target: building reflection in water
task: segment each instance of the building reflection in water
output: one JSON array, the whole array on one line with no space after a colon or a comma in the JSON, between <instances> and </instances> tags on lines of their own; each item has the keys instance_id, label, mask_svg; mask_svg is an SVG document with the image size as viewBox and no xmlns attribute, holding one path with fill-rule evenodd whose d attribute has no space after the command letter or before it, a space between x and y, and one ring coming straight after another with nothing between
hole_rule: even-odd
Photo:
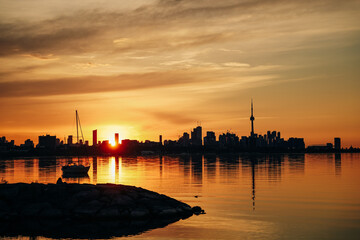
<instances>
[{"instance_id":1,"label":"building reflection in water","mask_svg":"<svg viewBox=\"0 0 360 240\"><path fill-rule=\"evenodd\" d=\"M220 155L218 156L219 162L219 175L223 177L219 180L223 183L234 183L238 181L239 175L239 155L235 154L230 154L228 155Z\"/></svg>"},{"instance_id":2,"label":"building reflection in water","mask_svg":"<svg viewBox=\"0 0 360 240\"><path fill-rule=\"evenodd\" d=\"M159 162L160 174L160 178L162 178L163 174L163 157L161 154L159 157Z\"/></svg>"},{"instance_id":3,"label":"building reflection in water","mask_svg":"<svg viewBox=\"0 0 360 240\"><path fill-rule=\"evenodd\" d=\"M56 164L57 160L56 157L43 157L39 158L39 167L38 165L39 173L39 182L44 182L48 181L49 182L54 183L57 181Z\"/></svg>"},{"instance_id":4,"label":"building reflection in water","mask_svg":"<svg viewBox=\"0 0 360 240\"><path fill-rule=\"evenodd\" d=\"M277 182L281 180L281 176L282 166L284 162L284 155L282 154L278 154L274 155L267 155L266 158L266 167L268 171L268 178L270 182Z\"/></svg>"},{"instance_id":5,"label":"building reflection in water","mask_svg":"<svg viewBox=\"0 0 360 240\"><path fill-rule=\"evenodd\" d=\"M185 155L181 155L177 158L179 158L179 166L182 170L184 178L184 183L187 184L191 184L191 178L190 180L191 174L190 176L191 170L191 164L192 164L191 160L190 155L186 154Z\"/></svg>"},{"instance_id":6,"label":"building reflection in water","mask_svg":"<svg viewBox=\"0 0 360 240\"><path fill-rule=\"evenodd\" d=\"M120 166L120 161L118 156L116 156L115 159L115 170L114 168L115 174L115 183L119 183Z\"/></svg>"},{"instance_id":7,"label":"building reflection in water","mask_svg":"<svg viewBox=\"0 0 360 240\"><path fill-rule=\"evenodd\" d=\"M341 153L335 153L335 174L337 175L341 175Z\"/></svg>"},{"instance_id":8,"label":"building reflection in water","mask_svg":"<svg viewBox=\"0 0 360 240\"><path fill-rule=\"evenodd\" d=\"M203 182L202 175L203 177L203 156L200 154L193 154L195 155L191 155L191 164L192 180L192 184L194 184L201 185Z\"/></svg>"},{"instance_id":9,"label":"building reflection in water","mask_svg":"<svg viewBox=\"0 0 360 240\"><path fill-rule=\"evenodd\" d=\"M290 173L295 174L304 174L305 170L305 154L299 153L301 154L289 154L287 155L288 161L288 168Z\"/></svg>"},{"instance_id":10,"label":"building reflection in water","mask_svg":"<svg viewBox=\"0 0 360 240\"><path fill-rule=\"evenodd\" d=\"M98 164L97 161L98 161L97 157L93 157L92 160L92 175L93 173L92 179L94 184L98 183L97 182L97 168Z\"/></svg>"},{"instance_id":11,"label":"building reflection in water","mask_svg":"<svg viewBox=\"0 0 360 240\"><path fill-rule=\"evenodd\" d=\"M217 158L216 154L206 154L208 155L204 155L204 164L205 172L207 179L208 182L213 183L215 182L216 174Z\"/></svg>"}]
</instances>

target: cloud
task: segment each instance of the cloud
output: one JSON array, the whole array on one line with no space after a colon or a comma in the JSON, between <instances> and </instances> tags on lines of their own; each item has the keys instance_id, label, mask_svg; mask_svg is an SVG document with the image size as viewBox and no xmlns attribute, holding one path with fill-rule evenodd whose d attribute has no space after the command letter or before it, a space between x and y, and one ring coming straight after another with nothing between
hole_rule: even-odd
<instances>
[{"instance_id":1,"label":"cloud","mask_svg":"<svg viewBox=\"0 0 360 240\"><path fill-rule=\"evenodd\" d=\"M35 53L31 54L23 54L22 56L26 57L30 57L38 60L57 60L59 59L53 56L55 55L51 54L49 54L43 55L38 53Z\"/></svg>"},{"instance_id":2,"label":"cloud","mask_svg":"<svg viewBox=\"0 0 360 240\"><path fill-rule=\"evenodd\" d=\"M55 24L49 24L49 22L44 22L42 23L47 27L38 29L37 26L26 24L23 26L14 25L6 26L0 26L0 56L5 56L17 54L30 55L35 57L44 56L51 54L62 54L66 53L70 54L74 52L86 52L90 44L85 44L85 39L95 36L98 32L98 30L91 28L81 28L74 26L66 28L65 26L61 27L56 27Z\"/></svg>"},{"instance_id":3,"label":"cloud","mask_svg":"<svg viewBox=\"0 0 360 240\"><path fill-rule=\"evenodd\" d=\"M227 67L236 67L245 68L243 67L247 68L250 67L250 64L246 63L232 62L227 62L222 64Z\"/></svg>"},{"instance_id":4,"label":"cloud","mask_svg":"<svg viewBox=\"0 0 360 240\"><path fill-rule=\"evenodd\" d=\"M188 116L187 116L185 112L181 113L162 112L157 111L151 112L145 110L141 111L144 113L148 113L149 114L157 119L157 121L164 121L168 122L172 124L187 124L194 123L195 121L194 119Z\"/></svg>"},{"instance_id":5,"label":"cloud","mask_svg":"<svg viewBox=\"0 0 360 240\"><path fill-rule=\"evenodd\" d=\"M266 35L269 29L273 32L294 32L298 30L293 27L288 27L287 22L296 21L300 23L304 20L303 16L321 15L322 13L335 12L345 15L354 8L359 7L356 1L348 1L339 5L337 1L291 1L279 0L249 1L227 0L221 1L209 0L191 1L187 0L177 1L166 1L145 5L134 10L122 11L117 11L86 9L73 13L57 16L52 19L35 22L11 22L9 18L0 25L0 56L6 56L16 54L26 54L34 56L46 56L50 54L59 55L66 54L70 55L100 51L117 54L129 51L143 49L151 49L161 51L169 51L181 48L188 48L210 44L249 38L262 38L261 29ZM303 27L313 29L341 28L344 20L347 24L350 19L343 18L333 23L325 24L319 21L311 26L303 24Z\"/></svg>"},{"instance_id":6,"label":"cloud","mask_svg":"<svg viewBox=\"0 0 360 240\"><path fill-rule=\"evenodd\" d=\"M180 73L175 71L173 72L157 72L141 74L126 74L114 76L87 76L62 78L51 80L33 80L10 82L0 82L0 98L48 96L56 95L79 94L118 91L124 91L140 89L156 88L177 85L193 83L195 78L188 73ZM202 79L196 79L197 83Z\"/></svg>"},{"instance_id":7,"label":"cloud","mask_svg":"<svg viewBox=\"0 0 360 240\"><path fill-rule=\"evenodd\" d=\"M31 72L41 69L45 69L55 65L56 64L52 62L48 62L50 63L31 65L27 66L23 66L9 69L10 70L0 71L0 82L3 81L7 81L8 83L9 78L13 75L20 74L18 73L28 74Z\"/></svg>"}]
</instances>

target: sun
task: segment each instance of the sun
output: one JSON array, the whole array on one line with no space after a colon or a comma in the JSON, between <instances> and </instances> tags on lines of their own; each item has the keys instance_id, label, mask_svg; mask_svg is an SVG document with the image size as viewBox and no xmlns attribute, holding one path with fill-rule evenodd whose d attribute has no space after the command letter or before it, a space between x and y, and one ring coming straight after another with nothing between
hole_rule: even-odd
<instances>
[{"instance_id":1,"label":"sun","mask_svg":"<svg viewBox=\"0 0 360 240\"><path fill-rule=\"evenodd\" d=\"M108 141L111 146L114 147L116 146L115 136L117 133L118 137L118 144L120 144L123 138L124 139L125 139L129 137L129 129L133 128L131 126L115 125L105 125L103 126L97 127L98 133L98 139L101 141Z\"/></svg>"},{"instance_id":2,"label":"sun","mask_svg":"<svg viewBox=\"0 0 360 240\"><path fill-rule=\"evenodd\" d=\"M115 145L116 147L116 145L114 137L109 137L109 144L114 147Z\"/></svg>"}]
</instances>

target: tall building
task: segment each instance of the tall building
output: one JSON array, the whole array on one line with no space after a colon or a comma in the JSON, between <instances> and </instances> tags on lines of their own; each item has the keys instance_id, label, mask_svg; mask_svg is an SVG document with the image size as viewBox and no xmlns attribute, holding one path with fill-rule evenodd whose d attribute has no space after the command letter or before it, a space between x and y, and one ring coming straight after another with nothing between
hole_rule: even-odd
<instances>
[{"instance_id":1,"label":"tall building","mask_svg":"<svg viewBox=\"0 0 360 240\"><path fill-rule=\"evenodd\" d=\"M119 143L119 133L115 133L115 145L117 146Z\"/></svg>"},{"instance_id":2,"label":"tall building","mask_svg":"<svg viewBox=\"0 0 360 240\"><path fill-rule=\"evenodd\" d=\"M159 135L159 142L161 146L162 144L162 135Z\"/></svg>"},{"instance_id":3,"label":"tall building","mask_svg":"<svg viewBox=\"0 0 360 240\"><path fill-rule=\"evenodd\" d=\"M216 143L216 137L214 132L212 131L207 131L207 134L204 138L204 145L215 145Z\"/></svg>"},{"instance_id":4,"label":"tall building","mask_svg":"<svg viewBox=\"0 0 360 240\"><path fill-rule=\"evenodd\" d=\"M74 144L73 143L73 136L71 135L69 135L67 140L67 144L70 145Z\"/></svg>"},{"instance_id":5,"label":"tall building","mask_svg":"<svg viewBox=\"0 0 360 240\"><path fill-rule=\"evenodd\" d=\"M203 127L199 126L195 128L194 128L192 132L191 133L191 142L193 146L201 146L202 144L202 128Z\"/></svg>"},{"instance_id":6,"label":"tall building","mask_svg":"<svg viewBox=\"0 0 360 240\"><path fill-rule=\"evenodd\" d=\"M254 135L254 123L255 117L253 115L253 100L251 100L251 115L250 119L251 123L251 137L255 136Z\"/></svg>"},{"instance_id":7,"label":"tall building","mask_svg":"<svg viewBox=\"0 0 360 240\"><path fill-rule=\"evenodd\" d=\"M339 138L334 138L334 146L335 150L341 150L341 139Z\"/></svg>"},{"instance_id":8,"label":"tall building","mask_svg":"<svg viewBox=\"0 0 360 240\"><path fill-rule=\"evenodd\" d=\"M51 150L55 150L56 146L56 136L53 136L48 135L44 136L39 136L38 138L39 142L38 146L41 148L43 148Z\"/></svg>"},{"instance_id":9,"label":"tall building","mask_svg":"<svg viewBox=\"0 0 360 240\"><path fill-rule=\"evenodd\" d=\"M184 132L182 137L180 137L178 141L181 146L185 146L185 147L189 146L190 142L190 137L188 133Z\"/></svg>"},{"instance_id":10,"label":"tall building","mask_svg":"<svg viewBox=\"0 0 360 240\"><path fill-rule=\"evenodd\" d=\"M96 146L97 144L97 129L95 130L93 130L93 146Z\"/></svg>"}]
</instances>

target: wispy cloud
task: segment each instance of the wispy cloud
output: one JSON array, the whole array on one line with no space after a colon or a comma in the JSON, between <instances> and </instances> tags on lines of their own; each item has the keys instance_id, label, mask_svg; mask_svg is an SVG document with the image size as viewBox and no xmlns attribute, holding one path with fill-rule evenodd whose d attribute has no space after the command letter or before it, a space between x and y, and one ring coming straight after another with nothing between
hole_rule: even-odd
<instances>
[{"instance_id":1,"label":"wispy cloud","mask_svg":"<svg viewBox=\"0 0 360 240\"><path fill-rule=\"evenodd\" d=\"M119 91L124 91L140 89L155 88L185 84L193 82L193 77L189 74L181 74L175 71L173 72L161 72L141 74L126 74L114 76L87 76L63 78L48 80L15 81L9 82L0 82L0 97L27 97L42 96L59 95L76 94L93 93Z\"/></svg>"},{"instance_id":2,"label":"wispy cloud","mask_svg":"<svg viewBox=\"0 0 360 240\"><path fill-rule=\"evenodd\" d=\"M142 112L149 114L151 116L155 117L157 121L164 121L173 124L190 124L195 122L195 119L191 118L189 113L183 112L184 113L165 112L155 111L143 110Z\"/></svg>"},{"instance_id":3,"label":"wispy cloud","mask_svg":"<svg viewBox=\"0 0 360 240\"><path fill-rule=\"evenodd\" d=\"M303 22L306 16L311 18L325 14L340 14L346 17L346 12L353 11L352 7L359 6L358 1L347 1L339 5L337 1L290 1L278 0L256 1L236 1L232 0L220 1L160 1L155 4L146 5L135 10L115 12L88 9L68 15L61 15L49 20L28 23L24 22L2 23L0 27L0 57L15 54L25 54L33 56L47 56L51 54L72 54L99 51L107 51L117 53L127 51L143 49L154 49L166 51L205 45L212 43L241 40L262 38L269 28L273 34L286 34L300 30L289 26L296 21L308 29L321 30L325 33L343 27L345 22L356 19L346 18L327 23L319 21L311 25L307 22ZM223 47L224 51L231 50Z\"/></svg>"}]
</instances>

